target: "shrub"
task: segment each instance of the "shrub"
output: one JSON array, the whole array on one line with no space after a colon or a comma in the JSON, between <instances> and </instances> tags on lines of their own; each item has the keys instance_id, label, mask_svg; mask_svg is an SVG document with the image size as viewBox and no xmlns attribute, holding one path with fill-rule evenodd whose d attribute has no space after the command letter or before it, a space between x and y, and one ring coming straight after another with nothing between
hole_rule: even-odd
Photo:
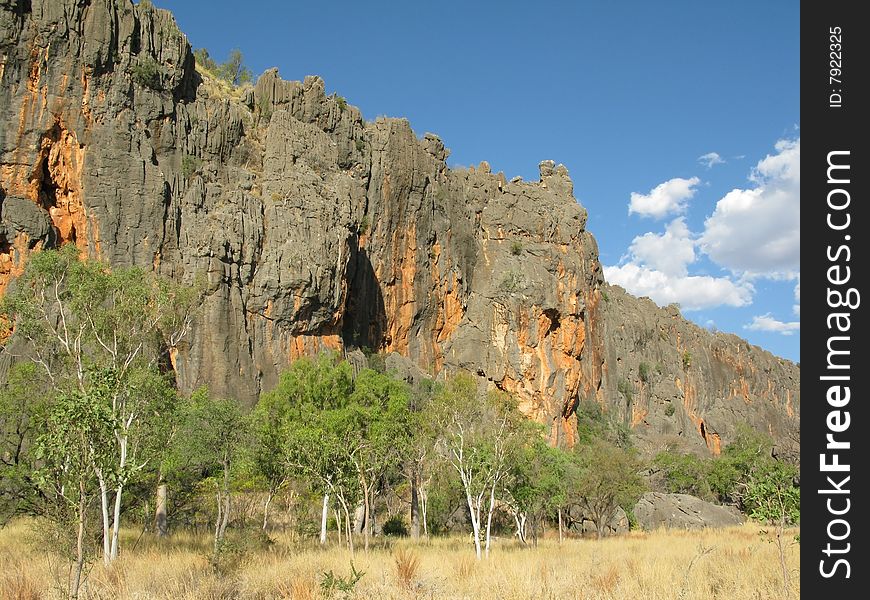
<instances>
[{"instance_id":1,"label":"shrub","mask_svg":"<svg viewBox=\"0 0 870 600\"><path fill-rule=\"evenodd\" d=\"M682 365L684 370L690 369L692 362L692 355L687 349L682 356Z\"/></svg>"},{"instance_id":2,"label":"shrub","mask_svg":"<svg viewBox=\"0 0 870 600\"><path fill-rule=\"evenodd\" d=\"M515 240L511 245L510 250L511 254L515 256L520 256L523 250L523 246L521 242Z\"/></svg>"},{"instance_id":3,"label":"shrub","mask_svg":"<svg viewBox=\"0 0 870 600\"><path fill-rule=\"evenodd\" d=\"M337 96L336 101L339 109L342 113L346 111L347 109L347 102L345 98L341 96Z\"/></svg>"},{"instance_id":4,"label":"shrub","mask_svg":"<svg viewBox=\"0 0 870 600\"><path fill-rule=\"evenodd\" d=\"M499 291L508 294L519 291L523 286L523 279L521 274L517 272L511 271L506 273L498 287Z\"/></svg>"},{"instance_id":5,"label":"shrub","mask_svg":"<svg viewBox=\"0 0 870 600\"><path fill-rule=\"evenodd\" d=\"M633 397L633 392L631 383L627 379L623 378L618 381L617 388L618 392L620 393L625 397L627 401L631 402Z\"/></svg>"},{"instance_id":6,"label":"shrub","mask_svg":"<svg viewBox=\"0 0 870 600\"><path fill-rule=\"evenodd\" d=\"M673 403L669 403L664 412L666 416L670 417L674 415L676 409L674 404Z\"/></svg>"},{"instance_id":7,"label":"shrub","mask_svg":"<svg viewBox=\"0 0 870 600\"><path fill-rule=\"evenodd\" d=\"M389 536L404 537L409 534L408 529L401 515L394 515L384 522L383 527L383 531L384 535Z\"/></svg>"},{"instance_id":8,"label":"shrub","mask_svg":"<svg viewBox=\"0 0 870 600\"><path fill-rule=\"evenodd\" d=\"M399 549L395 554L395 558L397 577L403 588L410 590L413 586L420 564L419 556L407 549Z\"/></svg>"},{"instance_id":9,"label":"shrub","mask_svg":"<svg viewBox=\"0 0 870 600\"><path fill-rule=\"evenodd\" d=\"M150 57L143 59L138 63L132 67L132 75L134 82L141 86L156 90L161 90L161 68L157 61Z\"/></svg>"},{"instance_id":10,"label":"shrub","mask_svg":"<svg viewBox=\"0 0 870 600\"><path fill-rule=\"evenodd\" d=\"M260 119L268 123L271 119L273 108L271 101L265 96L260 96L257 101L257 107L259 114Z\"/></svg>"},{"instance_id":11,"label":"shrub","mask_svg":"<svg viewBox=\"0 0 870 600\"><path fill-rule=\"evenodd\" d=\"M641 381L645 383L649 382L650 376L650 365L642 361L639 366L639 376Z\"/></svg>"},{"instance_id":12,"label":"shrub","mask_svg":"<svg viewBox=\"0 0 870 600\"><path fill-rule=\"evenodd\" d=\"M201 165L201 160L193 155L185 154L182 159L181 164L182 170L182 174L185 180L189 180L191 177Z\"/></svg>"},{"instance_id":13,"label":"shrub","mask_svg":"<svg viewBox=\"0 0 870 600\"><path fill-rule=\"evenodd\" d=\"M342 592L347 597L352 594L357 583L364 576L365 572L357 571L351 561L351 573L346 577L336 576L333 571L323 572L321 578L321 588L328 597L335 591Z\"/></svg>"},{"instance_id":14,"label":"shrub","mask_svg":"<svg viewBox=\"0 0 870 600\"><path fill-rule=\"evenodd\" d=\"M364 234L368 232L370 225L370 219L368 215L364 215L361 219L359 224L358 229L359 234Z\"/></svg>"},{"instance_id":15,"label":"shrub","mask_svg":"<svg viewBox=\"0 0 870 600\"><path fill-rule=\"evenodd\" d=\"M355 142L355 146L357 151L361 153L364 152L366 146L364 140L358 138Z\"/></svg>"}]
</instances>

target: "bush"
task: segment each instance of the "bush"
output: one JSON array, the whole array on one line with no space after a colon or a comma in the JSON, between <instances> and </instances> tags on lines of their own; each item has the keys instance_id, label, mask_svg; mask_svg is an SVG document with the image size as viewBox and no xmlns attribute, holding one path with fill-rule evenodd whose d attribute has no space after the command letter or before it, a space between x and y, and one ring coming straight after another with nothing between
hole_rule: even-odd
<instances>
[{"instance_id":1,"label":"bush","mask_svg":"<svg viewBox=\"0 0 870 600\"><path fill-rule=\"evenodd\" d=\"M358 138L355 142L355 146L357 151L361 153L363 153L365 149L366 146L364 140Z\"/></svg>"},{"instance_id":2,"label":"bush","mask_svg":"<svg viewBox=\"0 0 870 600\"><path fill-rule=\"evenodd\" d=\"M624 396L628 402L631 402L633 398L633 392L631 383L627 379L623 378L618 381L617 388L618 392Z\"/></svg>"},{"instance_id":3,"label":"bush","mask_svg":"<svg viewBox=\"0 0 870 600\"><path fill-rule=\"evenodd\" d=\"M641 362L639 366L639 376L641 381L645 383L649 382L650 376L650 365L644 362Z\"/></svg>"},{"instance_id":4,"label":"bush","mask_svg":"<svg viewBox=\"0 0 870 600\"><path fill-rule=\"evenodd\" d=\"M147 57L132 67L132 75L134 82L141 86L156 90L161 90L161 77L162 71L159 63L151 57Z\"/></svg>"},{"instance_id":5,"label":"bush","mask_svg":"<svg viewBox=\"0 0 870 600\"><path fill-rule=\"evenodd\" d=\"M669 403L664 412L667 417L673 416L674 415L676 410L675 406L672 402L670 403Z\"/></svg>"},{"instance_id":6,"label":"bush","mask_svg":"<svg viewBox=\"0 0 870 600\"><path fill-rule=\"evenodd\" d=\"M187 180L189 179L201 165L201 160L193 155L185 154L182 159L181 163L183 179Z\"/></svg>"},{"instance_id":7,"label":"bush","mask_svg":"<svg viewBox=\"0 0 870 600\"><path fill-rule=\"evenodd\" d=\"M520 256L523 250L523 246L521 242L515 240L511 245L510 250L511 254L515 256Z\"/></svg>"},{"instance_id":8,"label":"bush","mask_svg":"<svg viewBox=\"0 0 870 600\"><path fill-rule=\"evenodd\" d=\"M339 109L342 113L346 111L347 109L347 102L345 98L341 96L337 96L336 101Z\"/></svg>"},{"instance_id":9,"label":"bush","mask_svg":"<svg viewBox=\"0 0 870 600\"><path fill-rule=\"evenodd\" d=\"M259 114L259 119L267 123L270 121L272 115L273 109L271 101L265 96L260 96L257 101L257 107Z\"/></svg>"},{"instance_id":10,"label":"bush","mask_svg":"<svg viewBox=\"0 0 870 600\"><path fill-rule=\"evenodd\" d=\"M519 291L524 285L522 274L512 271L507 273L506 273L502 280L499 284L498 289L501 292L509 294Z\"/></svg>"},{"instance_id":11,"label":"bush","mask_svg":"<svg viewBox=\"0 0 870 600\"><path fill-rule=\"evenodd\" d=\"M684 370L689 369L692 363L692 355L687 349L682 356L682 365Z\"/></svg>"},{"instance_id":12,"label":"bush","mask_svg":"<svg viewBox=\"0 0 870 600\"><path fill-rule=\"evenodd\" d=\"M713 494L708 479L712 467L711 460L705 460L693 454L679 454L669 451L661 451L654 459L653 464L662 471L667 491L673 493L685 493L694 495L707 500L712 500Z\"/></svg>"},{"instance_id":13,"label":"bush","mask_svg":"<svg viewBox=\"0 0 870 600\"><path fill-rule=\"evenodd\" d=\"M408 527L401 515L394 515L384 522L383 527L383 534L386 536L390 536L405 537L409 535Z\"/></svg>"},{"instance_id":14,"label":"bush","mask_svg":"<svg viewBox=\"0 0 870 600\"><path fill-rule=\"evenodd\" d=\"M239 49L235 49L231 50L227 61L223 63L218 63L211 58L207 50L203 48L199 48L194 51L194 56L197 64L203 69L208 71L213 75L231 85L236 86L252 82L252 74L250 69L243 64L243 55Z\"/></svg>"}]
</instances>

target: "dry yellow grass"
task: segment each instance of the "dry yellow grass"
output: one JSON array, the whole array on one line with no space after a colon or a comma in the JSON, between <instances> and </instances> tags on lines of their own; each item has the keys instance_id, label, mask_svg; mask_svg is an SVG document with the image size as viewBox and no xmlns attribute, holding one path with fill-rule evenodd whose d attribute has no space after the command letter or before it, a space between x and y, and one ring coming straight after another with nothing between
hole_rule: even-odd
<instances>
[{"instance_id":1,"label":"dry yellow grass","mask_svg":"<svg viewBox=\"0 0 870 600\"><path fill-rule=\"evenodd\" d=\"M181 532L165 542L145 536L132 551L136 535L128 531L125 554L109 569L97 563L89 572L84 598L114 600L286 599L319 600L327 598L496 600L567 599L734 600L782 599L784 595L777 549L759 535L759 526L748 525L718 530L636 533L602 540L570 539L560 545L555 539L543 539L537 548L525 548L511 540L497 542L490 558L477 562L467 538L438 539L413 545L407 539L390 546L376 544L369 554L359 551L352 560L357 570L366 572L349 595L335 590L330 596L321 589L322 574L328 571L346 579L350 573L351 555L344 549L295 546L278 535L275 545L239 555L216 572L208 560L209 539ZM26 523L16 523L0 530L0 598L26 600L59 598L65 572L63 564L34 544ZM787 560L793 575L791 597L799 598L799 547L795 544L789 546Z\"/></svg>"}]
</instances>

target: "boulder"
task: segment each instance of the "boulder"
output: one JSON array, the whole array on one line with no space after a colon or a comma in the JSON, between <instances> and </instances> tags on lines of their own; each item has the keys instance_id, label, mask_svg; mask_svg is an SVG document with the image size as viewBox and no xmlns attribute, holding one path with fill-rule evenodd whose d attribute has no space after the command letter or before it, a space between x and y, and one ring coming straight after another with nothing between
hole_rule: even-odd
<instances>
[{"instance_id":1,"label":"boulder","mask_svg":"<svg viewBox=\"0 0 870 600\"><path fill-rule=\"evenodd\" d=\"M632 510L640 527L646 531L661 528L696 529L710 527L724 527L742 524L745 518L735 508L717 505L688 494L674 494L650 492L643 495Z\"/></svg>"}]
</instances>

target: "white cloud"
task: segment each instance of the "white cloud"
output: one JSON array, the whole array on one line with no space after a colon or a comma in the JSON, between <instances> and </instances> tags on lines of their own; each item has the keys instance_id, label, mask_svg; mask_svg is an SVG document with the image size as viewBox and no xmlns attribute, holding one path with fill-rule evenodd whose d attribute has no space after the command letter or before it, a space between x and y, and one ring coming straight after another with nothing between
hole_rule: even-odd
<instances>
[{"instance_id":1,"label":"white cloud","mask_svg":"<svg viewBox=\"0 0 870 600\"><path fill-rule=\"evenodd\" d=\"M716 152L710 152L701 156L697 160L708 169L712 168L715 165L720 164L724 164L726 161Z\"/></svg>"},{"instance_id":2,"label":"white cloud","mask_svg":"<svg viewBox=\"0 0 870 600\"><path fill-rule=\"evenodd\" d=\"M658 235L651 232L634 238L630 247L630 252L634 258L633 262L645 265L652 269L661 271L670 276L685 276L687 272L687 265L695 261L694 242L691 238L691 233L686 225L683 217L679 217L668 225L664 234Z\"/></svg>"},{"instance_id":3,"label":"white cloud","mask_svg":"<svg viewBox=\"0 0 870 600\"><path fill-rule=\"evenodd\" d=\"M734 189L718 201L714 213L705 220L705 229L698 241L701 248L714 262L736 273L750 277L761 276L777 278L795 278L800 269L800 138L796 140L781 140L775 145L777 153L760 160L749 178L756 186L750 189Z\"/></svg>"},{"instance_id":4,"label":"white cloud","mask_svg":"<svg viewBox=\"0 0 870 600\"><path fill-rule=\"evenodd\" d=\"M642 216L647 216L659 219L672 214L678 214L684 212L688 202L695 194L694 186L698 185L700 181L696 176L689 179L677 178L671 179L655 187L647 194L631 193L629 208L629 214L637 213Z\"/></svg>"},{"instance_id":5,"label":"white cloud","mask_svg":"<svg viewBox=\"0 0 870 600\"><path fill-rule=\"evenodd\" d=\"M800 327L799 321L787 322L780 321L772 317L770 313L753 317L753 321L749 324L744 326L745 329L778 333L785 335L792 335L795 331L799 331Z\"/></svg>"},{"instance_id":6,"label":"white cloud","mask_svg":"<svg viewBox=\"0 0 870 600\"><path fill-rule=\"evenodd\" d=\"M738 307L747 305L751 302L754 289L749 282L736 283L725 277L671 275L659 270L652 269L630 262L620 266L604 267L605 279L610 283L620 285L632 294L638 296L648 296L662 307L675 302L685 310L697 310L724 305Z\"/></svg>"}]
</instances>

